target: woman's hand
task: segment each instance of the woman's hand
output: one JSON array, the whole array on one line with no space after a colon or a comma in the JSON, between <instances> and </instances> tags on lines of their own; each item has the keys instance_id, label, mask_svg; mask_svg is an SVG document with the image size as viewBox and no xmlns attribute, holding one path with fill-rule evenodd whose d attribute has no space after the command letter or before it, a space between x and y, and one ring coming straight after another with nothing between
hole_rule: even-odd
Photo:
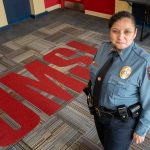
<instances>
[{"instance_id":1,"label":"woman's hand","mask_svg":"<svg viewBox=\"0 0 150 150\"><path fill-rule=\"evenodd\" d=\"M133 140L136 144L140 144L140 143L144 142L145 137L140 136L134 132L133 136Z\"/></svg>"}]
</instances>

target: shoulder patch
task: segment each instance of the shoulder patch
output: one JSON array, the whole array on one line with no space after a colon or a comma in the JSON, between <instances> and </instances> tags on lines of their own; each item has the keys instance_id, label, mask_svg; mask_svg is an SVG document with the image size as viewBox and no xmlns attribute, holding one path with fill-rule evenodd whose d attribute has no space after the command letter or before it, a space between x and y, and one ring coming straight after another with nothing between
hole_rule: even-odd
<instances>
[{"instance_id":1,"label":"shoulder patch","mask_svg":"<svg viewBox=\"0 0 150 150\"><path fill-rule=\"evenodd\" d=\"M150 66L147 67L147 73L149 81L150 79Z\"/></svg>"}]
</instances>

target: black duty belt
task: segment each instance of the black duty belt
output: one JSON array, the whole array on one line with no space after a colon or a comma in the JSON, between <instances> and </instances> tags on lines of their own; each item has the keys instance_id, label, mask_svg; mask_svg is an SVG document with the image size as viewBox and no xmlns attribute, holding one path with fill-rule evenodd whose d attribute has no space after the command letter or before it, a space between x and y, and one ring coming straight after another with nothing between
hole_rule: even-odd
<instances>
[{"instance_id":1,"label":"black duty belt","mask_svg":"<svg viewBox=\"0 0 150 150\"><path fill-rule=\"evenodd\" d=\"M107 109L107 108L101 106L97 106L97 104L95 105L91 92L91 82L90 80L88 84L83 90L86 95L87 95L87 101L90 112L92 115L96 114L98 114L96 115L100 117L101 116L113 117L117 117L123 120L124 121L128 121L129 116L130 117L135 118L139 117L140 113L142 108L140 103L139 102L132 105L128 107L127 107L124 105L119 105L116 109L116 110Z\"/></svg>"},{"instance_id":2,"label":"black duty belt","mask_svg":"<svg viewBox=\"0 0 150 150\"><path fill-rule=\"evenodd\" d=\"M99 117L103 116L108 117L116 117L124 121L128 121L129 117L135 118L139 117L141 111L141 107L140 103L137 103L132 105L128 107L124 106L126 105L121 105L117 107L117 110L113 110L109 109L106 108L101 106L99 107L94 107L96 115Z\"/></svg>"},{"instance_id":3,"label":"black duty belt","mask_svg":"<svg viewBox=\"0 0 150 150\"><path fill-rule=\"evenodd\" d=\"M117 111L105 108L106 107L95 107L95 113L98 114L96 115L100 117L101 116L116 117L119 117L119 113Z\"/></svg>"}]
</instances>

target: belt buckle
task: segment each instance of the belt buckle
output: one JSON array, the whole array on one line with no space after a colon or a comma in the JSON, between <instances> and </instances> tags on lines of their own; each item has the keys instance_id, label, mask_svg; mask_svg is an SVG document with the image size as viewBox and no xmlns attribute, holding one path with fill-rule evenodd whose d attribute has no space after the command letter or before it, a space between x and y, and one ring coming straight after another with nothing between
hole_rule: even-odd
<instances>
[{"instance_id":1,"label":"belt buckle","mask_svg":"<svg viewBox=\"0 0 150 150\"><path fill-rule=\"evenodd\" d=\"M96 107L95 110L97 115L100 117L101 115L99 108Z\"/></svg>"}]
</instances>

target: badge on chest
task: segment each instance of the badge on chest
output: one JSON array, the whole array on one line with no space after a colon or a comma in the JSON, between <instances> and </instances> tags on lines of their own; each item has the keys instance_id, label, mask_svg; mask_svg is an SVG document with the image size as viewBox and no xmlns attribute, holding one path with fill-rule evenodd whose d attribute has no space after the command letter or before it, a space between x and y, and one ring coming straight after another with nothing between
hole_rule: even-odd
<instances>
[{"instance_id":1,"label":"badge on chest","mask_svg":"<svg viewBox=\"0 0 150 150\"><path fill-rule=\"evenodd\" d=\"M121 79L126 79L131 75L132 71L131 67L129 66L123 66L120 71L119 75Z\"/></svg>"}]
</instances>

